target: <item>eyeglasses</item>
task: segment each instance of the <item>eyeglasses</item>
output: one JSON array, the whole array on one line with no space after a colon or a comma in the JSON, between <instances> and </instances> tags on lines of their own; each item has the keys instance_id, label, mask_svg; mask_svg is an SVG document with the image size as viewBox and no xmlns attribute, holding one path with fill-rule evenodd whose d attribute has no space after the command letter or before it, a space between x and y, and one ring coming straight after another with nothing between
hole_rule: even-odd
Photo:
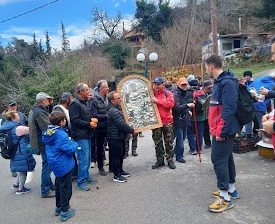
<instances>
[{"instance_id":1,"label":"eyeglasses","mask_svg":"<svg viewBox=\"0 0 275 224\"><path fill-rule=\"evenodd\" d=\"M16 106L16 103L14 103L12 104L8 105L11 107Z\"/></svg>"}]
</instances>

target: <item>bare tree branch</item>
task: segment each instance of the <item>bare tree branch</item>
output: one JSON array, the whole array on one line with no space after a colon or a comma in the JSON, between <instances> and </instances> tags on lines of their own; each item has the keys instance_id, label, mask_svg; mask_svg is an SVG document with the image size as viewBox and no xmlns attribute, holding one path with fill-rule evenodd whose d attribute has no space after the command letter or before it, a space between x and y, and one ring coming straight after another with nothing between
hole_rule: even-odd
<instances>
[{"instance_id":1,"label":"bare tree branch","mask_svg":"<svg viewBox=\"0 0 275 224\"><path fill-rule=\"evenodd\" d=\"M91 12L92 14L92 18L91 22L95 24L97 27L99 29L105 33L109 38L115 38L117 37L119 32L118 33L117 28L122 18L120 13L118 11L118 14L113 18L109 17L108 14L101 9L97 7L94 7Z\"/></svg>"}]
</instances>

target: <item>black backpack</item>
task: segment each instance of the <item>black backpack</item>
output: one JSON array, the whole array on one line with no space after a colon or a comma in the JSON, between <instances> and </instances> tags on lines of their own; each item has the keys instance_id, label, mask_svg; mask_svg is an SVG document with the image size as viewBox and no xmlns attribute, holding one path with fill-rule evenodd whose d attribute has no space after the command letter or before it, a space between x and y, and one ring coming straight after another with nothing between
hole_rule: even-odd
<instances>
[{"instance_id":1,"label":"black backpack","mask_svg":"<svg viewBox=\"0 0 275 224\"><path fill-rule=\"evenodd\" d=\"M0 150L1 156L5 159L13 159L17 150L17 148L18 144L14 144L12 141L11 129L6 132L0 131Z\"/></svg>"},{"instance_id":2,"label":"black backpack","mask_svg":"<svg viewBox=\"0 0 275 224\"><path fill-rule=\"evenodd\" d=\"M236 116L242 126L243 125L247 124L252 121L254 121L253 120L255 116L255 109L253 105L253 99L251 95L244 84L238 84L239 90L238 89L238 94L237 111Z\"/></svg>"},{"instance_id":3,"label":"black backpack","mask_svg":"<svg viewBox=\"0 0 275 224\"><path fill-rule=\"evenodd\" d=\"M207 100L207 96L205 92L202 90L195 90L193 93L193 99L195 103L195 112L198 113L202 113L205 108Z\"/></svg>"}]
</instances>

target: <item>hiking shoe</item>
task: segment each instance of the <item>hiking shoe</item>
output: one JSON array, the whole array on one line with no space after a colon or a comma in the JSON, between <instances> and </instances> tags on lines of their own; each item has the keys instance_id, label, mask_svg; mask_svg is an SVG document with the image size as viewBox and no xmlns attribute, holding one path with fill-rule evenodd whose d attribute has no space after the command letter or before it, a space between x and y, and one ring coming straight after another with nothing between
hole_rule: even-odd
<instances>
[{"instance_id":1,"label":"hiking shoe","mask_svg":"<svg viewBox=\"0 0 275 224\"><path fill-rule=\"evenodd\" d=\"M127 179L121 175L117 176L114 176L113 181L116 182L123 183L127 182Z\"/></svg>"},{"instance_id":2,"label":"hiking shoe","mask_svg":"<svg viewBox=\"0 0 275 224\"><path fill-rule=\"evenodd\" d=\"M189 154L193 155L197 155L197 152L194 150L195 151L191 150L190 149Z\"/></svg>"},{"instance_id":3,"label":"hiking shoe","mask_svg":"<svg viewBox=\"0 0 275 224\"><path fill-rule=\"evenodd\" d=\"M90 188L87 183L82 183L79 185L77 185L77 189L81 191L89 191L90 189Z\"/></svg>"},{"instance_id":4,"label":"hiking shoe","mask_svg":"<svg viewBox=\"0 0 275 224\"><path fill-rule=\"evenodd\" d=\"M175 163L171 160L168 161L168 167L169 165L170 169L176 169Z\"/></svg>"},{"instance_id":5,"label":"hiking shoe","mask_svg":"<svg viewBox=\"0 0 275 224\"><path fill-rule=\"evenodd\" d=\"M176 161L182 163L186 163L186 160L182 158L183 159L176 159Z\"/></svg>"},{"instance_id":6,"label":"hiking shoe","mask_svg":"<svg viewBox=\"0 0 275 224\"><path fill-rule=\"evenodd\" d=\"M211 212L218 213L225 211L234 207L235 205L233 201L234 200L227 201L222 198L223 197L218 197L213 203L209 205L209 209Z\"/></svg>"},{"instance_id":7,"label":"hiking shoe","mask_svg":"<svg viewBox=\"0 0 275 224\"><path fill-rule=\"evenodd\" d=\"M165 165L164 161L157 161L152 167L152 169L156 169L160 167L165 166Z\"/></svg>"},{"instance_id":8,"label":"hiking shoe","mask_svg":"<svg viewBox=\"0 0 275 224\"><path fill-rule=\"evenodd\" d=\"M51 198L55 197L55 192L53 191L51 191L47 193L42 193L41 196L41 198Z\"/></svg>"},{"instance_id":9,"label":"hiking shoe","mask_svg":"<svg viewBox=\"0 0 275 224\"><path fill-rule=\"evenodd\" d=\"M130 177L130 174L128 172L122 171L121 173L121 177L122 176L125 178Z\"/></svg>"},{"instance_id":10,"label":"hiking shoe","mask_svg":"<svg viewBox=\"0 0 275 224\"><path fill-rule=\"evenodd\" d=\"M16 192L17 195L26 194L24 193L28 193L32 190L31 189L24 187L20 190L18 189Z\"/></svg>"},{"instance_id":11,"label":"hiking shoe","mask_svg":"<svg viewBox=\"0 0 275 224\"><path fill-rule=\"evenodd\" d=\"M138 155L136 151L132 151L132 156L137 157L135 156L139 156Z\"/></svg>"},{"instance_id":12,"label":"hiking shoe","mask_svg":"<svg viewBox=\"0 0 275 224\"><path fill-rule=\"evenodd\" d=\"M67 220L75 215L75 210L71 208L69 209L67 209L69 210L65 212L61 212L60 219L62 222L68 221Z\"/></svg>"},{"instance_id":13,"label":"hiking shoe","mask_svg":"<svg viewBox=\"0 0 275 224\"><path fill-rule=\"evenodd\" d=\"M16 190L18 190L19 186L19 184L13 184L11 188L11 189Z\"/></svg>"},{"instance_id":14,"label":"hiking shoe","mask_svg":"<svg viewBox=\"0 0 275 224\"><path fill-rule=\"evenodd\" d=\"M235 191L232 193L228 192L231 198L234 199L239 199L240 198L239 194L235 188ZM220 197L220 191L214 191L216 192L212 192L212 196L215 197Z\"/></svg>"},{"instance_id":15,"label":"hiking shoe","mask_svg":"<svg viewBox=\"0 0 275 224\"><path fill-rule=\"evenodd\" d=\"M55 216L57 216L61 215L61 208L55 208Z\"/></svg>"},{"instance_id":16,"label":"hiking shoe","mask_svg":"<svg viewBox=\"0 0 275 224\"><path fill-rule=\"evenodd\" d=\"M99 168L99 174L103 176L106 176L107 174L104 169L105 168L101 168L100 170Z\"/></svg>"}]
</instances>

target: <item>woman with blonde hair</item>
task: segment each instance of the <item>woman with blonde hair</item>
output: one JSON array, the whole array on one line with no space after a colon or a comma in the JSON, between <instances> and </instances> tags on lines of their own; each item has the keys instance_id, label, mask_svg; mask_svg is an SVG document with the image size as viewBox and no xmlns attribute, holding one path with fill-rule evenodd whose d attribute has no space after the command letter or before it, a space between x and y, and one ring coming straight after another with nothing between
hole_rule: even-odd
<instances>
[{"instance_id":1,"label":"woman with blonde hair","mask_svg":"<svg viewBox=\"0 0 275 224\"><path fill-rule=\"evenodd\" d=\"M18 195L30 192L31 189L24 187L28 171L33 171L35 167L36 163L31 152L28 150L29 138L28 133L29 135L29 127L20 125L19 120L19 116L17 112L13 110L5 112L5 117L6 119L3 124L0 128L0 131L5 132L11 131L12 139L13 144L17 146L17 150L13 159L11 159L10 166L12 172L18 172L17 182L12 186L12 189L16 190L16 194Z\"/></svg>"}]
</instances>

